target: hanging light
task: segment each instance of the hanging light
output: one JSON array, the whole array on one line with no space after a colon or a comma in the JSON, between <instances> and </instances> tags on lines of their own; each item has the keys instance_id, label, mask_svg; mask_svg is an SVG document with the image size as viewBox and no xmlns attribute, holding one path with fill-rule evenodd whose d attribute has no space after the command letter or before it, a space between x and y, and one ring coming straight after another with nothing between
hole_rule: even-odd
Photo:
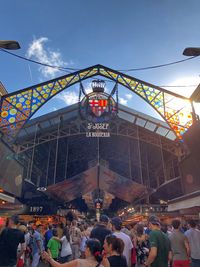
<instances>
[{"instance_id":1,"label":"hanging light","mask_svg":"<svg viewBox=\"0 0 200 267\"><path fill-rule=\"evenodd\" d=\"M39 187L38 186L37 191L44 192L48 189L45 187Z\"/></svg>"}]
</instances>

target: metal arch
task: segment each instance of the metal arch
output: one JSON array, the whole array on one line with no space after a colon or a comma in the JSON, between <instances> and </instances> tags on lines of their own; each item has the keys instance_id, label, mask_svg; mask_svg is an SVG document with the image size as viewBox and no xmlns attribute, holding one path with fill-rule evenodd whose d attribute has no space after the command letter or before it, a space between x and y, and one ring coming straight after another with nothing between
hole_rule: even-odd
<instances>
[{"instance_id":1,"label":"metal arch","mask_svg":"<svg viewBox=\"0 0 200 267\"><path fill-rule=\"evenodd\" d=\"M137 79L122 73L100 65L96 65L91 67L75 72L69 74L37 85L5 95L1 99L1 103L0 130L4 135L8 142L13 143L18 132L40 107L57 94L69 87L88 78L99 75L107 78L119 83L138 95L153 107L164 119L180 140L182 135L192 124L193 113L192 105L189 99L168 91L164 89Z\"/></svg>"}]
</instances>

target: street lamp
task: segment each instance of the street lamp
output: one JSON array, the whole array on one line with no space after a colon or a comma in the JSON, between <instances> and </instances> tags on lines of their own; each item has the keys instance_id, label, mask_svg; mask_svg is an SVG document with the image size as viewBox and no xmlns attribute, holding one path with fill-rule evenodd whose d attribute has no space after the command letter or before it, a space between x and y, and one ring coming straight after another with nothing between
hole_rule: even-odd
<instances>
[{"instance_id":1,"label":"street lamp","mask_svg":"<svg viewBox=\"0 0 200 267\"><path fill-rule=\"evenodd\" d=\"M195 116L194 120L196 120L195 109L194 111L193 101L197 103L200 103L200 83L197 88L194 91L190 97L191 102L193 110L194 118ZM200 47L188 47L184 49L183 54L183 55L188 56L200 56Z\"/></svg>"},{"instance_id":2,"label":"street lamp","mask_svg":"<svg viewBox=\"0 0 200 267\"><path fill-rule=\"evenodd\" d=\"M200 56L200 47L188 47L184 49L183 54L183 55L188 56Z\"/></svg>"},{"instance_id":3,"label":"street lamp","mask_svg":"<svg viewBox=\"0 0 200 267\"><path fill-rule=\"evenodd\" d=\"M18 42L13 40L0 40L0 48L6 49L9 50L16 50L21 48Z\"/></svg>"}]
</instances>

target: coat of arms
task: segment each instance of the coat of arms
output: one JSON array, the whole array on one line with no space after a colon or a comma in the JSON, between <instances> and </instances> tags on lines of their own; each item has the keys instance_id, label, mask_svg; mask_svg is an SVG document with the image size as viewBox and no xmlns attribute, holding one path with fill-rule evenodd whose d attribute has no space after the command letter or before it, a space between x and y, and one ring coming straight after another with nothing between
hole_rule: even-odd
<instances>
[{"instance_id":1,"label":"coat of arms","mask_svg":"<svg viewBox=\"0 0 200 267\"><path fill-rule=\"evenodd\" d=\"M118 101L115 101L113 97L116 91L117 87L115 84L115 86L110 94L104 92L105 86L105 82L101 80L96 80L92 81L92 86L93 92L86 94L82 84L81 86L80 95L80 97L82 92L84 95L83 99L79 101L80 113L83 118L86 119L91 122L97 123L101 123L109 121L109 120L117 115L118 107Z\"/></svg>"}]
</instances>

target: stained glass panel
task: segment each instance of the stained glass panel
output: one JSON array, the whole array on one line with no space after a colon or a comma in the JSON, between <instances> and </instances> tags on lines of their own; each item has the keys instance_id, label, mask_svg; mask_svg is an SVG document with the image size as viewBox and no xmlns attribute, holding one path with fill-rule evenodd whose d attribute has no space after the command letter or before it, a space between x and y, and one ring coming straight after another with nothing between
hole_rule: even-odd
<instances>
[{"instance_id":1,"label":"stained glass panel","mask_svg":"<svg viewBox=\"0 0 200 267\"><path fill-rule=\"evenodd\" d=\"M146 83L124 74L117 71L108 69L98 64L97 66L82 70L73 74L73 73L67 75L30 88L19 91L15 94L2 96L2 101L0 123L1 130L9 136L9 138L15 136L17 132L30 117L46 102L52 97L66 88L84 79L97 75L101 75L117 82L127 87L132 91L139 95L157 110L160 115L164 117L176 134L178 138L192 125L192 110L190 101L167 92L161 88L150 86Z\"/></svg>"}]
</instances>

